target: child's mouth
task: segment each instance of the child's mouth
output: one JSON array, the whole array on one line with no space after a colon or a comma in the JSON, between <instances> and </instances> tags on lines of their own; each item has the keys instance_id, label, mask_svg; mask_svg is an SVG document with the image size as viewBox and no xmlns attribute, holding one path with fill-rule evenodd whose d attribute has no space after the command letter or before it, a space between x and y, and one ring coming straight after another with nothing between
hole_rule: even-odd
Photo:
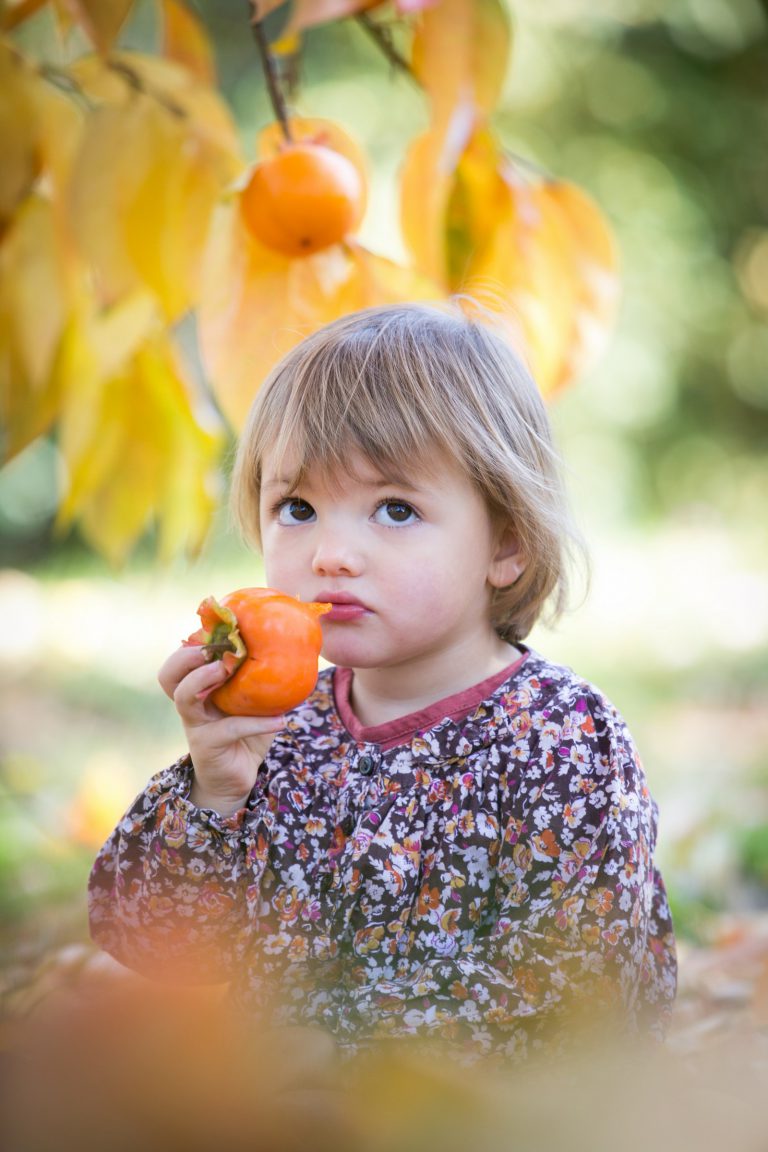
<instances>
[{"instance_id":1,"label":"child's mouth","mask_svg":"<svg viewBox=\"0 0 768 1152\"><path fill-rule=\"evenodd\" d=\"M315 598L319 601L333 604L331 610L322 617L323 622L341 622L357 620L370 613L368 607L352 595L344 593L321 593Z\"/></svg>"}]
</instances>

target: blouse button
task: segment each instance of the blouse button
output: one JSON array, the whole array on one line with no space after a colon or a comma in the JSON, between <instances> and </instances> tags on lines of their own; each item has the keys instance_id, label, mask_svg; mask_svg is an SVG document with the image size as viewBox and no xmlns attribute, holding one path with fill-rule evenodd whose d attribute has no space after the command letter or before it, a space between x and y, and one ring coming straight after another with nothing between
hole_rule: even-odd
<instances>
[{"instance_id":1,"label":"blouse button","mask_svg":"<svg viewBox=\"0 0 768 1152\"><path fill-rule=\"evenodd\" d=\"M361 774L365 776L370 775L374 768L374 760L370 755L364 754L359 758L357 766Z\"/></svg>"}]
</instances>

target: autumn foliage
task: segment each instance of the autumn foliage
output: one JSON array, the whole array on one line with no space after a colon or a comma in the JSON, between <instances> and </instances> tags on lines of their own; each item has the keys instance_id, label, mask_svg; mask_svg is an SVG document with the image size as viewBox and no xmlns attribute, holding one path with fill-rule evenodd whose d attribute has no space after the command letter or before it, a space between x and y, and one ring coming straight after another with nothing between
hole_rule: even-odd
<instances>
[{"instance_id":1,"label":"autumn foliage","mask_svg":"<svg viewBox=\"0 0 768 1152\"><path fill-rule=\"evenodd\" d=\"M349 18L364 21L398 67L418 82L430 113L427 131L404 143L399 182L402 234L411 258L406 266L367 249L356 236L365 212L369 166L362 151L340 124L289 114L272 95L276 113L247 156L242 154L231 111L217 89L212 47L204 25L181 0L156 0L163 35L156 55L121 52L119 39L134 0L20 0L0 8L0 150L0 411L5 462L39 436L54 432L62 466L59 527L76 524L90 546L120 564L150 526L155 527L161 558L200 549L221 493L221 456L228 432L239 430L255 391L273 365L297 340L328 321L360 307L407 299L440 300L458 292L478 299L494 312L528 360L546 396L566 387L596 360L614 323L618 291L617 250L607 219L584 191L507 154L491 122L510 66L512 28L502 0L311 0L252 2L252 30L265 42L263 18L285 9L280 38L262 53L266 81L274 55L297 50L318 22ZM65 39L75 24L94 47L64 67L23 55L13 42L16 28L51 7ZM178 321L193 316L204 382L187 365L177 335Z\"/></svg>"}]
</instances>

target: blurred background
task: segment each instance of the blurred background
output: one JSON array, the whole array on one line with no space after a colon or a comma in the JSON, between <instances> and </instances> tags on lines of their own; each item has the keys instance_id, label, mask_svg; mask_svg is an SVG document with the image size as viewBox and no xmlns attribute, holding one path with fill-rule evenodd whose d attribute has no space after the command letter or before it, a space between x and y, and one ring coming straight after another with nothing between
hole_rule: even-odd
<instances>
[{"instance_id":1,"label":"blurred background","mask_svg":"<svg viewBox=\"0 0 768 1152\"><path fill-rule=\"evenodd\" d=\"M757 0L513 0L514 46L504 97L492 124L510 152L590 191L611 221L622 252L623 297L617 329L601 364L551 401L551 415L568 470L573 502L593 558L591 587L555 628L538 627L529 642L597 683L624 713L635 735L661 812L659 854L681 938L704 942L714 917L768 912L768 100L768 5ZM147 778L183 752L180 725L155 680L161 660L197 625L195 609L204 596L263 581L259 559L247 551L230 528L223 490L214 528L199 558L159 565L149 537L119 571L89 550L76 532L54 532L60 464L55 436L38 439L0 472L0 677L0 912L3 956L16 959L86 938L85 885L93 855ZM361 238L372 250L404 260L395 180L406 142L427 123L424 100L405 76L394 74L354 21L313 27L304 38L300 111L337 120L362 144L371 161L371 196ZM272 115L241 0L210 0L194 5L214 39L220 87L235 113L244 152ZM56 63L64 52L44 16L20 31L18 40ZM150 6L139 3L121 39L121 46L151 51L154 31Z\"/></svg>"}]
</instances>

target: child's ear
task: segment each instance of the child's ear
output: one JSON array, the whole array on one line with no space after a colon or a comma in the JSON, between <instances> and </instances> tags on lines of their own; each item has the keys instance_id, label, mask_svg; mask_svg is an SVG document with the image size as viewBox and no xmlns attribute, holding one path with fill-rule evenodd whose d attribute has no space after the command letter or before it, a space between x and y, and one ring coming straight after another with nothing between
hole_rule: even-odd
<instances>
[{"instance_id":1,"label":"child's ear","mask_svg":"<svg viewBox=\"0 0 768 1152\"><path fill-rule=\"evenodd\" d=\"M495 588L501 588L509 586L515 583L525 569L527 561L518 538L511 528L505 528L497 533L494 553L492 557L488 572L488 583Z\"/></svg>"}]
</instances>

